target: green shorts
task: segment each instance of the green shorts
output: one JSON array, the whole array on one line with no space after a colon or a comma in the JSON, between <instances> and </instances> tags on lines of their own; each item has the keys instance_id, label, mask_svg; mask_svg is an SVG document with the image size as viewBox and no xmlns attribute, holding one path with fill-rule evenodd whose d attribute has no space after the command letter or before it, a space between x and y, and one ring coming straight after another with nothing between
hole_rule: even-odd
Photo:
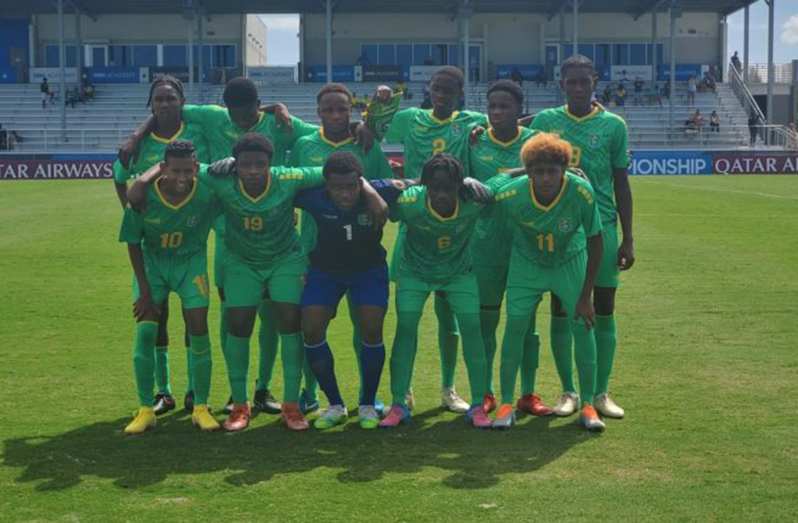
<instances>
[{"instance_id":1,"label":"green shorts","mask_svg":"<svg viewBox=\"0 0 798 523\"><path fill-rule=\"evenodd\" d=\"M484 306L501 306L507 284L509 265L485 265L475 264L474 271L477 277L479 292L480 304Z\"/></svg>"},{"instance_id":2,"label":"green shorts","mask_svg":"<svg viewBox=\"0 0 798 523\"><path fill-rule=\"evenodd\" d=\"M455 277L447 282L427 282L414 276L402 275L396 278L396 286L395 299L397 312L405 312L418 313L422 312L426 301L430 293L437 292L442 292L456 314L479 313L479 290L475 274L472 272L467 274Z\"/></svg>"},{"instance_id":3,"label":"green shorts","mask_svg":"<svg viewBox=\"0 0 798 523\"><path fill-rule=\"evenodd\" d=\"M214 283L217 288L224 288L224 264L226 256L225 233L225 229L224 216L221 216L216 219L213 226L215 232L214 265Z\"/></svg>"},{"instance_id":4,"label":"green shorts","mask_svg":"<svg viewBox=\"0 0 798 523\"><path fill-rule=\"evenodd\" d=\"M551 292L559 298L568 317L573 317L575 309L583 288L587 262L587 252L582 252L559 266L551 267L546 267L523 261L515 256L511 262L509 270L507 288L507 315L527 315L534 311L546 292Z\"/></svg>"},{"instance_id":5,"label":"green shorts","mask_svg":"<svg viewBox=\"0 0 798 523\"><path fill-rule=\"evenodd\" d=\"M604 287L615 288L619 287L620 279L620 271L617 266L618 260L618 252L619 246L617 226L614 224L603 224L603 252L595 284L596 287Z\"/></svg>"},{"instance_id":6,"label":"green shorts","mask_svg":"<svg viewBox=\"0 0 798 523\"><path fill-rule=\"evenodd\" d=\"M307 258L302 250L291 253L270 266L262 268L255 268L229 250L225 259L225 284L224 289L226 307L246 307L259 305L267 293L272 301L300 305L308 265Z\"/></svg>"},{"instance_id":7,"label":"green shorts","mask_svg":"<svg viewBox=\"0 0 798 523\"><path fill-rule=\"evenodd\" d=\"M209 293L207 269L207 253L204 249L190 255L184 256L178 256L158 257L145 253L144 259L145 271L152 298L155 303L162 303L167 299L170 292L174 292L179 295L184 309L204 308L209 306ZM139 288L134 276L134 301L139 297Z\"/></svg>"},{"instance_id":8,"label":"green shorts","mask_svg":"<svg viewBox=\"0 0 798 523\"><path fill-rule=\"evenodd\" d=\"M402 252L406 231L406 227L404 222L399 222L399 226L389 264L389 277L391 282L396 282L398 277L400 255L398 254Z\"/></svg>"}]
</instances>

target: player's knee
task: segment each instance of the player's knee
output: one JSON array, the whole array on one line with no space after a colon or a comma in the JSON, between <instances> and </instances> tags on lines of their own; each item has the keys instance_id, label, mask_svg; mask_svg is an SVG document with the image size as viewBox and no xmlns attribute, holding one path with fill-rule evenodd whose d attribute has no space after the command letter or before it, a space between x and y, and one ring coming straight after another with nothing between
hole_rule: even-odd
<instances>
[{"instance_id":1,"label":"player's knee","mask_svg":"<svg viewBox=\"0 0 798 523\"><path fill-rule=\"evenodd\" d=\"M251 336L254 324L254 314L250 313L244 308L230 309L227 318L227 327L230 334L237 337L249 337Z\"/></svg>"},{"instance_id":2,"label":"player's knee","mask_svg":"<svg viewBox=\"0 0 798 523\"><path fill-rule=\"evenodd\" d=\"M273 302L275 317L278 329L281 334L291 334L301 332L301 311L299 305L295 304Z\"/></svg>"},{"instance_id":3,"label":"player's knee","mask_svg":"<svg viewBox=\"0 0 798 523\"><path fill-rule=\"evenodd\" d=\"M595 287L593 299L594 303L594 308L597 315L606 316L614 314L615 306L615 299L616 289L609 287Z\"/></svg>"},{"instance_id":4,"label":"player's knee","mask_svg":"<svg viewBox=\"0 0 798 523\"><path fill-rule=\"evenodd\" d=\"M202 336L208 333L207 318L207 309L193 309L189 311L186 311L185 315L186 319L186 346L189 346L189 335L194 336Z\"/></svg>"},{"instance_id":5,"label":"player's knee","mask_svg":"<svg viewBox=\"0 0 798 523\"><path fill-rule=\"evenodd\" d=\"M360 329L362 341L367 344L372 345L377 345L383 342L382 335L382 325L381 323L378 325L374 324L364 325Z\"/></svg>"},{"instance_id":6,"label":"player's knee","mask_svg":"<svg viewBox=\"0 0 798 523\"><path fill-rule=\"evenodd\" d=\"M323 341L324 341L326 333L326 327L325 323L303 316L302 321L302 332L305 343L309 345L317 345Z\"/></svg>"}]
</instances>

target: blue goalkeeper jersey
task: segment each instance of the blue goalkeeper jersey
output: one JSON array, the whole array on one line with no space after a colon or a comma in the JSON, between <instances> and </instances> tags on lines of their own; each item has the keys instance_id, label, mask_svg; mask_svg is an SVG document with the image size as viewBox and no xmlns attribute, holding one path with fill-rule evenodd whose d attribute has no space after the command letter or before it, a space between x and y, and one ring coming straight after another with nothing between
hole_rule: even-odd
<instances>
[{"instance_id":1,"label":"blue goalkeeper jersey","mask_svg":"<svg viewBox=\"0 0 798 523\"><path fill-rule=\"evenodd\" d=\"M343 212L335 206L324 187L300 191L295 198L294 204L312 216L318 229L317 243L309 255L311 267L329 272L340 273L350 273L366 271L385 263L386 252L381 243L383 233L382 229L374 230L363 195L351 211ZM382 180L368 181L388 205L392 205L402 192L386 181Z\"/></svg>"}]
</instances>

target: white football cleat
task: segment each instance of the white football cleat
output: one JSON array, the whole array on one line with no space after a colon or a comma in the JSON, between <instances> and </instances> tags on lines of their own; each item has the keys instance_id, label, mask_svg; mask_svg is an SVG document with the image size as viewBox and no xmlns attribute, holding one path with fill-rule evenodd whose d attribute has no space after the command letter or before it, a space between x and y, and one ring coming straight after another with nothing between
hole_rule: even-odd
<instances>
[{"instance_id":1,"label":"white football cleat","mask_svg":"<svg viewBox=\"0 0 798 523\"><path fill-rule=\"evenodd\" d=\"M449 411L457 413L464 413L468 411L471 406L461 398L457 393L454 388L442 389L441 396L441 405L449 410Z\"/></svg>"},{"instance_id":2,"label":"white football cleat","mask_svg":"<svg viewBox=\"0 0 798 523\"><path fill-rule=\"evenodd\" d=\"M579 396L573 392L565 392L559 396L556 404L552 412L557 416L565 417L570 416L576 412L579 405Z\"/></svg>"},{"instance_id":3,"label":"white football cleat","mask_svg":"<svg viewBox=\"0 0 798 523\"><path fill-rule=\"evenodd\" d=\"M625 415L625 411L615 403L607 393L602 393L604 394L597 395L594 400L594 406L600 414L606 417L618 419L622 419Z\"/></svg>"}]
</instances>

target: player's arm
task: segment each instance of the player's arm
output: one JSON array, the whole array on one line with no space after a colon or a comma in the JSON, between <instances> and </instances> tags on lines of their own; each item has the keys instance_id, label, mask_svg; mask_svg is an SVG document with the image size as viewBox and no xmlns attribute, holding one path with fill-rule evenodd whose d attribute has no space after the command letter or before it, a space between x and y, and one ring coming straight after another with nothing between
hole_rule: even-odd
<instances>
[{"instance_id":1,"label":"player's arm","mask_svg":"<svg viewBox=\"0 0 798 523\"><path fill-rule=\"evenodd\" d=\"M278 125L279 126L284 128L286 135L292 135L294 129L293 120L287 107L283 104L278 102L274 104L260 107L260 111L274 115Z\"/></svg>"},{"instance_id":2,"label":"player's arm","mask_svg":"<svg viewBox=\"0 0 798 523\"><path fill-rule=\"evenodd\" d=\"M635 259L632 228L633 204L632 194L627 169L616 169L613 171L614 181L614 189L616 204L621 225L623 238L618 251L618 257L617 264L620 270L628 270L633 266Z\"/></svg>"},{"instance_id":3,"label":"player's arm","mask_svg":"<svg viewBox=\"0 0 798 523\"><path fill-rule=\"evenodd\" d=\"M118 153L118 158L122 166L129 168L131 164L136 162L139 152L140 142L155 130L156 119L154 115L149 115L139 126L120 146Z\"/></svg>"},{"instance_id":4,"label":"player's arm","mask_svg":"<svg viewBox=\"0 0 798 523\"><path fill-rule=\"evenodd\" d=\"M376 189L367 181L361 177L361 183L367 210L371 218L373 229L378 230L384 226L389 216L389 206Z\"/></svg>"},{"instance_id":5,"label":"player's arm","mask_svg":"<svg viewBox=\"0 0 798 523\"><path fill-rule=\"evenodd\" d=\"M127 181L130 177L128 169L124 168L119 160L116 160L113 165L113 179L115 192L124 210L128 202L127 199Z\"/></svg>"},{"instance_id":6,"label":"player's arm","mask_svg":"<svg viewBox=\"0 0 798 523\"><path fill-rule=\"evenodd\" d=\"M595 323L595 313L593 305L592 296L595 281L598 271L603 251L603 235L600 233L587 237L587 245L588 257L586 273L582 291L576 306L574 317L575 322L581 317L589 328L593 327Z\"/></svg>"},{"instance_id":7,"label":"player's arm","mask_svg":"<svg viewBox=\"0 0 798 523\"><path fill-rule=\"evenodd\" d=\"M465 200L469 200L479 204L487 204L492 203L495 190L474 178L466 177L463 181L463 185L460 192L460 197Z\"/></svg>"},{"instance_id":8,"label":"player's arm","mask_svg":"<svg viewBox=\"0 0 798 523\"><path fill-rule=\"evenodd\" d=\"M160 175L161 163L156 163L151 167L130 186L127 190L127 199L131 208L138 213L142 213L146 205L146 196L147 186Z\"/></svg>"},{"instance_id":9,"label":"player's arm","mask_svg":"<svg viewBox=\"0 0 798 523\"><path fill-rule=\"evenodd\" d=\"M155 317L159 314L155 303L153 302L144 266L143 254L140 243L128 243L128 253L137 281L139 289L139 295L134 303L133 310L134 315L137 321Z\"/></svg>"}]
</instances>

